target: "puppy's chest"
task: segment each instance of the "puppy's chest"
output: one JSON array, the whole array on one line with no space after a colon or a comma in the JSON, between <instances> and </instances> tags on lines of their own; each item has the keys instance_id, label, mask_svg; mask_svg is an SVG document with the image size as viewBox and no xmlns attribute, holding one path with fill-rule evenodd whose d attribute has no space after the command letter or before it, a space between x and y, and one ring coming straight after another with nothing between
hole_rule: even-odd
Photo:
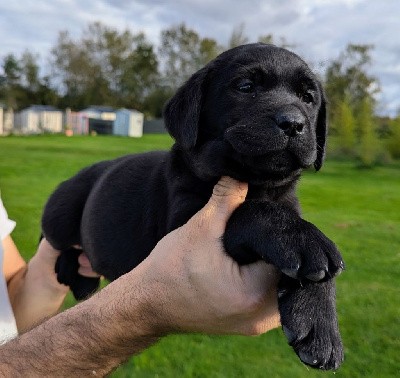
<instances>
[{"instance_id":1,"label":"puppy's chest","mask_svg":"<svg viewBox=\"0 0 400 378\"><path fill-rule=\"evenodd\" d=\"M274 203L283 205L295 211L300 215L300 207L299 203L294 186L272 188L260 186L254 186L250 185L246 200L254 200L258 201Z\"/></svg>"}]
</instances>

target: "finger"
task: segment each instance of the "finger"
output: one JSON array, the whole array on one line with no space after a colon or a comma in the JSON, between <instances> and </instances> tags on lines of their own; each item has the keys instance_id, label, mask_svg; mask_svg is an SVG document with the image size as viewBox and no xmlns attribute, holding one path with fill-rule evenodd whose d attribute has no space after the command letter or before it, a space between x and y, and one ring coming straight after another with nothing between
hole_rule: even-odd
<instances>
[{"instance_id":1,"label":"finger","mask_svg":"<svg viewBox=\"0 0 400 378\"><path fill-rule=\"evenodd\" d=\"M184 232L185 236L193 234L197 237L200 230L206 230L210 231L214 238L218 238L224 233L227 221L234 210L242 203L243 203L247 194L248 187L247 183L243 183L226 176L223 176L214 187L212 195L206 205L188 221L186 227L182 228L180 232ZM183 234L183 239L186 239Z\"/></svg>"},{"instance_id":2,"label":"finger","mask_svg":"<svg viewBox=\"0 0 400 378\"><path fill-rule=\"evenodd\" d=\"M53 247L47 240L48 239L42 238L39 244L39 248L45 249L55 254L59 254L61 252Z\"/></svg>"},{"instance_id":3,"label":"finger","mask_svg":"<svg viewBox=\"0 0 400 378\"><path fill-rule=\"evenodd\" d=\"M243 203L246 197L248 189L247 183L243 183L233 179L227 176L223 176L215 186L211 197L209 201L205 207L205 210L217 215L225 224L226 222L234 210L242 203Z\"/></svg>"},{"instance_id":4,"label":"finger","mask_svg":"<svg viewBox=\"0 0 400 378\"><path fill-rule=\"evenodd\" d=\"M54 261L54 265L60 253L60 251L53 248L49 242L44 238L40 241L40 243L37 252L38 255L43 256L45 257L47 261Z\"/></svg>"},{"instance_id":5,"label":"finger","mask_svg":"<svg viewBox=\"0 0 400 378\"><path fill-rule=\"evenodd\" d=\"M78 257L78 261L80 265L80 266L89 267L91 268L91 264L86 254L85 253L81 253Z\"/></svg>"},{"instance_id":6,"label":"finger","mask_svg":"<svg viewBox=\"0 0 400 378\"><path fill-rule=\"evenodd\" d=\"M79 267L78 272L81 276L92 278L96 278L101 276L95 272L90 268L84 267L80 266L82 267Z\"/></svg>"},{"instance_id":7,"label":"finger","mask_svg":"<svg viewBox=\"0 0 400 378\"><path fill-rule=\"evenodd\" d=\"M77 272L83 276L90 277L97 277L101 276L97 273L93 271L91 264L88 258L85 253L81 253L78 257L78 262L80 266Z\"/></svg>"}]
</instances>

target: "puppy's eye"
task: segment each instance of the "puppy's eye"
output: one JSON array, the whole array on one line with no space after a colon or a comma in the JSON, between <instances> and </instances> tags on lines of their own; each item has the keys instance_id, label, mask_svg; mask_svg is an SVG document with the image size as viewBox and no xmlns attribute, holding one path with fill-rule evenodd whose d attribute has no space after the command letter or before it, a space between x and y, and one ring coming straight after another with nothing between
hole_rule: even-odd
<instances>
[{"instance_id":1,"label":"puppy's eye","mask_svg":"<svg viewBox=\"0 0 400 378\"><path fill-rule=\"evenodd\" d=\"M302 93L301 92L300 97L302 100L303 101L308 104L312 103L314 100L314 98L311 92L307 91L307 92Z\"/></svg>"},{"instance_id":2,"label":"puppy's eye","mask_svg":"<svg viewBox=\"0 0 400 378\"><path fill-rule=\"evenodd\" d=\"M248 80L241 82L237 85L237 89L241 92L246 93L250 93L254 92L255 87L253 82Z\"/></svg>"}]
</instances>

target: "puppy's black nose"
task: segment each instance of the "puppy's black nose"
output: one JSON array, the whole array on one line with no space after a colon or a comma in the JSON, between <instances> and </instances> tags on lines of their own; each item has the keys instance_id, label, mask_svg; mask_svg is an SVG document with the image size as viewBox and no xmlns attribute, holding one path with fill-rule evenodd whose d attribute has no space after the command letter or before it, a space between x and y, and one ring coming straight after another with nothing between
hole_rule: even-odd
<instances>
[{"instance_id":1,"label":"puppy's black nose","mask_svg":"<svg viewBox=\"0 0 400 378\"><path fill-rule=\"evenodd\" d=\"M282 113L275 116L275 120L279 128L284 131L287 136L294 137L298 135L302 134L305 126L305 117L300 113Z\"/></svg>"}]
</instances>

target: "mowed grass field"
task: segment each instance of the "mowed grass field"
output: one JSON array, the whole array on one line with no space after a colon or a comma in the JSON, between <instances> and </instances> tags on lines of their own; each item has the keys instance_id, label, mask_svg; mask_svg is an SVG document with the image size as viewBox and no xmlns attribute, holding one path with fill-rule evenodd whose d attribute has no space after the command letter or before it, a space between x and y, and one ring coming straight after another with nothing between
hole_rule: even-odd
<instances>
[{"instance_id":1,"label":"mowed grass field","mask_svg":"<svg viewBox=\"0 0 400 378\"><path fill-rule=\"evenodd\" d=\"M156 345L128 362L113 373L112 377L325 377L334 375L340 377L400 377L400 311L399 301L400 265L400 163L368 170L357 169L354 162L338 162L328 160L320 173L306 172L300 182L299 193L304 218L314 223L338 244L348 268L337 280L337 303L340 326L345 347L345 363L336 373L314 371L302 365L287 344L281 329L258 337L183 335L170 336L162 340ZM26 260L34 253L38 239L41 211L47 197L60 181L64 180L86 165L100 160L109 159L125 154L157 149L166 149L173 143L168 136L147 135L140 139L112 137L80 137L48 136L0 138L0 185L2 197L11 218L16 220L18 225L12 235ZM74 303L72 298L68 297L66 307Z\"/></svg>"}]
</instances>

